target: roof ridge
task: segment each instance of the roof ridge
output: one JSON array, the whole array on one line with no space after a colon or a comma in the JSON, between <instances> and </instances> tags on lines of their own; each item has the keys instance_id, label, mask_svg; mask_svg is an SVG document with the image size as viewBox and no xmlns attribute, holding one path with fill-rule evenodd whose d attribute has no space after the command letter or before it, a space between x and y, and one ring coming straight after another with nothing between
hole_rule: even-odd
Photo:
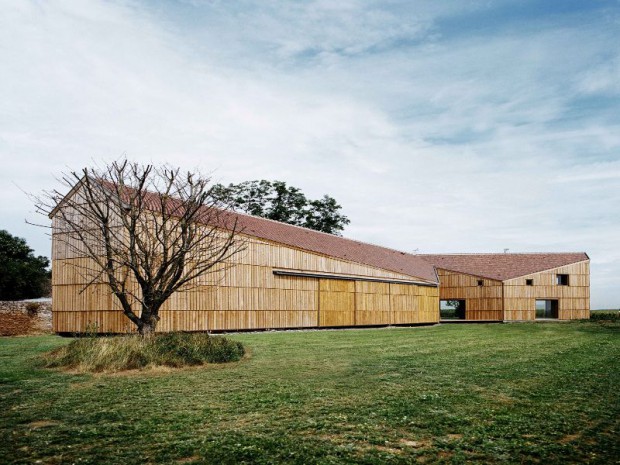
<instances>
[{"instance_id":1,"label":"roof ridge","mask_svg":"<svg viewBox=\"0 0 620 465\"><path fill-rule=\"evenodd\" d=\"M502 252L486 252L478 253L474 252L456 253L431 253L425 254L426 253L415 254L418 256L457 256L480 255L498 255L502 256L517 255L556 255L579 254L588 254L584 251L571 251L567 252L510 252L506 253Z\"/></svg>"}]
</instances>

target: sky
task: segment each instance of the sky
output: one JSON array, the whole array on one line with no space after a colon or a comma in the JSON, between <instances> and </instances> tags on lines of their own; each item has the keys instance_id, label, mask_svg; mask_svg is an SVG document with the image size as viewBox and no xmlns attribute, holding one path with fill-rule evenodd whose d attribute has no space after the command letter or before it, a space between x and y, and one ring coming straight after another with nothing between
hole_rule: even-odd
<instances>
[{"instance_id":1,"label":"sky","mask_svg":"<svg viewBox=\"0 0 620 465\"><path fill-rule=\"evenodd\" d=\"M49 256L51 245L46 229L28 225L25 220L46 224L46 219L36 215L27 194L57 187L61 173L126 157L141 163L167 164L210 174L215 181L227 183L256 179L282 180L301 189L311 198L333 195L351 221L344 231L345 237L418 253L584 251L591 257L591 308L620 308L620 1L585 0L306 1L182 1L0 0L0 228L26 239L36 253Z\"/></svg>"}]
</instances>

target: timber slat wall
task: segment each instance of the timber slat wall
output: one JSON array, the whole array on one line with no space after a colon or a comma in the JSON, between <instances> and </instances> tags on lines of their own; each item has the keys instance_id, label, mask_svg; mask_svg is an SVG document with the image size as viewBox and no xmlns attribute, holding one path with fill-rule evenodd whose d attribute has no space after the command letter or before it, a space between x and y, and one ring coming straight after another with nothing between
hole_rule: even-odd
<instances>
[{"instance_id":1,"label":"timber slat wall","mask_svg":"<svg viewBox=\"0 0 620 465\"><path fill-rule=\"evenodd\" d=\"M535 304L537 300L558 299L558 319L564 320L589 318L590 310L589 260L580 262L504 281L504 319L509 320L534 320L536 316ZM556 285L556 274L569 274L569 286ZM525 279L533 279L533 286L527 286Z\"/></svg>"},{"instance_id":2,"label":"timber slat wall","mask_svg":"<svg viewBox=\"0 0 620 465\"><path fill-rule=\"evenodd\" d=\"M438 269L438 273L440 281L440 300L466 300L465 315L465 319L470 320L503 320L502 299L502 282L486 278L440 269ZM478 285L479 280L483 280L483 286Z\"/></svg>"},{"instance_id":3,"label":"timber slat wall","mask_svg":"<svg viewBox=\"0 0 620 465\"><path fill-rule=\"evenodd\" d=\"M235 265L224 273L218 272L201 277L192 289L173 294L161 308L158 331L244 330L249 329L288 328L427 323L438 322L438 288L434 286L312 278L274 275L274 269L409 281L417 279L410 276L308 252L253 238L247 237L247 249L235 258ZM82 272L94 266L89 260L75 253L61 241L60 232L53 236L52 266L53 296L53 329L57 332L81 332L94 327L100 332L113 333L132 331L134 327L123 314L116 298L110 294L107 284L96 284L82 290L90 278Z\"/></svg>"},{"instance_id":4,"label":"timber slat wall","mask_svg":"<svg viewBox=\"0 0 620 465\"><path fill-rule=\"evenodd\" d=\"M489 279L467 274L438 269L440 281L440 300L466 300L466 309L465 320L496 320L513 321L536 320L536 300L558 300L558 319L564 320L589 318L590 310L589 260L576 263L503 281ZM558 285L556 279L558 274L569 274L569 286ZM528 279L534 280L532 287L525 284ZM483 286L478 285L479 280L483 280Z\"/></svg>"}]
</instances>

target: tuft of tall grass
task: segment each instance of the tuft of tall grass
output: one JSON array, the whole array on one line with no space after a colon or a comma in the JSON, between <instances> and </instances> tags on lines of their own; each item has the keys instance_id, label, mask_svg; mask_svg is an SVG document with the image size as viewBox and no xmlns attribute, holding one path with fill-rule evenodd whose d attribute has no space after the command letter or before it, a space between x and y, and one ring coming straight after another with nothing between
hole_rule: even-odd
<instances>
[{"instance_id":1,"label":"tuft of tall grass","mask_svg":"<svg viewBox=\"0 0 620 465\"><path fill-rule=\"evenodd\" d=\"M85 372L112 372L160 366L176 367L200 365L207 363L223 363L241 360L246 351L241 343L219 336L215 337L204 333L166 333L144 337L137 335L129 335L110 337L87 337L76 339L67 345L45 355L45 366L51 368L60 367Z\"/></svg>"}]
</instances>

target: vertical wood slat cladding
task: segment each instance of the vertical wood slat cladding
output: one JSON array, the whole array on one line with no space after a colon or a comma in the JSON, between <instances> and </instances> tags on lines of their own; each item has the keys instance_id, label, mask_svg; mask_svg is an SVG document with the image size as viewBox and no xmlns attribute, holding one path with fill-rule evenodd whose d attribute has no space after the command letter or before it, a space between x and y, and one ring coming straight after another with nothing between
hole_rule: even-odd
<instances>
[{"instance_id":1,"label":"vertical wood slat cladding","mask_svg":"<svg viewBox=\"0 0 620 465\"><path fill-rule=\"evenodd\" d=\"M536 300L558 300L558 319L564 320L573 319L588 319L590 314L590 297L589 260L576 263L504 281L504 294L505 320L534 320L536 316ZM557 274L569 274L569 286L558 285L556 280ZM527 286L525 279L533 279L533 286Z\"/></svg>"},{"instance_id":2,"label":"vertical wood slat cladding","mask_svg":"<svg viewBox=\"0 0 620 465\"><path fill-rule=\"evenodd\" d=\"M437 269L440 280L440 300L453 300L462 299L466 300L466 320L494 320L515 321L536 319L536 300L558 300L558 319L578 319L589 318L590 310L589 261L584 261L504 281L493 280L442 269ZM558 274L569 274L569 286L558 285L556 280ZM534 280L532 287L525 284L528 279ZM478 286L479 279L483 279L483 286Z\"/></svg>"},{"instance_id":3,"label":"vertical wood slat cladding","mask_svg":"<svg viewBox=\"0 0 620 465\"><path fill-rule=\"evenodd\" d=\"M319 279L319 305L318 309L319 317L319 326L325 327L340 326L355 326L355 282L342 280L328 279Z\"/></svg>"},{"instance_id":4,"label":"vertical wood slat cladding","mask_svg":"<svg viewBox=\"0 0 620 465\"><path fill-rule=\"evenodd\" d=\"M502 298L502 282L497 280L488 279L466 274L448 271L449 270L438 269L438 273L440 281L440 300L466 300L466 307L465 319L470 320L496 320L500 321L503 319ZM478 280L482 280L482 286L478 285Z\"/></svg>"},{"instance_id":5,"label":"vertical wood slat cladding","mask_svg":"<svg viewBox=\"0 0 620 465\"><path fill-rule=\"evenodd\" d=\"M356 325L386 325L392 323L391 314L391 304L390 283L364 282L359 281L355 283L355 299L356 321Z\"/></svg>"},{"instance_id":6,"label":"vertical wood slat cladding","mask_svg":"<svg viewBox=\"0 0 620 465\"><path fill-rule=\"evenodd\" d=\"M234 330L302 327L429 323L438 321L438 288L412 284L397 284L273 275L274 268L386 279L411 280L411 276L311 253L249 237L247 250L236 258L236 265L223 273L216 273L200 278L193 289L173 294L161 309L158 331ZM99 332L121 333L132 330L132 325L122 313L117 300L110 292L107 284L95 284L81 291L93 274L82 271L96 268L89 259L75 256L75 250L59 241L53 235L53 329L57 332L82 332L95 325Z\"/></svg>"}]
</instances>

